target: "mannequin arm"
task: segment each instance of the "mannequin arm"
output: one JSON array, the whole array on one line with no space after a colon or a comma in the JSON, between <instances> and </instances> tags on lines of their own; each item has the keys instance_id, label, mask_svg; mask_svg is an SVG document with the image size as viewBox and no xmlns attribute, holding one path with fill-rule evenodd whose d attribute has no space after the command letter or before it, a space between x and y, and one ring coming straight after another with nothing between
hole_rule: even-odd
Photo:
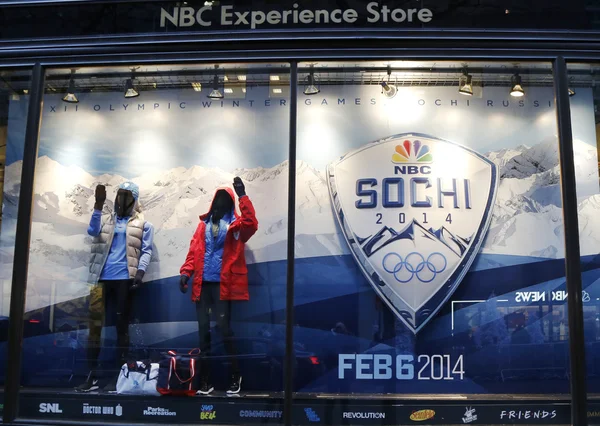
<instances>
[{"instance_id":1,"label":"mannequin arm","mask_svg":"<svg viewBox=\"0 0 600 426\"><path fill-rule=\"evenodd\" d=\"M102 211L98 210L95 209L90 220L90 223L87 232L89 235L94 237L99 235L101 230L101 223Z\"/></svg>"},{"instance_id":2,"label":"mannequin arm","mask_svg":"<svg viewBox=\"0 0 600 426\"><path fill-rule=\"evenodd\" d=\"M149 222L145 222L143 231L142 240L141 255L139 261L138 269L145 272L150 262L152 253L152 249L153 237L154 230L153 225Z\"/></svg>"},{"instance_id":3,"label":"mannequin arm","mask_svg":"<svg viewBox=\"0 0 600 426\"><path fill-rule=\"evenodd\" d=\"M199 236L200 225L199 224L192 238L190 243L190 247L184 263L180 269L180 275L185 275L190 278L194 271L194 265L196 245L196 241Z\"/></svg>"},{"instance_id":4,"label":"mannequin arm","mask_svg":"<svg viewBox=\"0 0 600 426\"><path fill-rule=\"evenodd\" d=\"M247 195L246 195L239 198L239 203L241 214L241 220L240 235L241 239L244 243L248 241L254 234L258 228L258 222L255 214L255 210L252 203Z\"/></svg>"}]
</instances>

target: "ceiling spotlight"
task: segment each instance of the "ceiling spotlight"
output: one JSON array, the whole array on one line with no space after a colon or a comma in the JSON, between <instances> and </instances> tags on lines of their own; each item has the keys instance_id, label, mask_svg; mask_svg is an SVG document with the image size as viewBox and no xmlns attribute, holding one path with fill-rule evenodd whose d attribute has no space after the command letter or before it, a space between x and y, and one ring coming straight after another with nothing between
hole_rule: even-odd
<instances>
[{"instance_id":1,"label":"ceiling spotlight","mask_svg":"<svg viewBox=\"0 0 600 426\"><path fill-rule=\"evenodd\" d=\"M132 71L131 78L126 81L126 86L124 96L126 98L131 98L139 96L139 92L136 89L134 85L133 80L135 79L134 70L136 69L132 69Z\"/></svg>"},{"instance_id":2,"label":"ceiling spotlight","mask_svg":"<svg viewBox=\"0 0 600 426\"><path fill-rule=\"evenodd\" d=\"M68 89L66 94L62 99L63 101L69 103L77 103L79 102L77 97L75 93L75 89L74 76L75 71L73 70L72 69Z\"/></svg>"},{"instance_id":3,"label":"ceiling spotlight","mask_svg":"<svg viewBox=\"0 0 600 426\"><path fill-rule=\"evenodd\" d=\"M569 88L568 91L569 97L575 96L576 94L576 93L573 89Z\"/></svg>"},{"instance_id":4,"label":"ceiling spotlight","mask_svg":"<svg viewBox=\"0 0 600 426\"><path fill-rule=\"evenodd\" d=\"M270 80L273 81L279 81L280 79L279 75L270 75Z\"/></svg>"},{"instance_id":5,"label":"ceiling spotlight","mask_svg":"<svg viewBox=\"0 0 600 426\"><path fill-rule=\"evenodd\" d=\"M314 71L311 70L309 76L307 76L306 80L306 84L304 88L303 93L306 95L314 95L320 93L320 88L319 88L315 85L316 81L315 77L314 76Z\"/></svg>"},{"instance_id":6,"label":"ceiling spotlight","mask_svg":"<svg viewBox=\"0 0 600 426\"><path fill-rule=\"evenodd\" d=\"M380 84L382 88L382 92L384 96L390 99L394 97L397 93L397 87L389 82L391 77L392 69L391 71L391 66L388 66L387 74L388 76L388 81L382 81Z\"/></svg>"},{"instance_id":7,"label":"ceiling spotlight","mask_svg":"<svg viewBox=\"0 0 600 426\"><path fill-rule=\"evenodd\" d=\"M470 74L469 75L465 69L459 83L459 93L463 95L469 96L473 96L472 77Z\"/></svg>"},{"instance_id":8,"label":"ceiling spotlight","mask_svg":"<svg viewBox=\"0 0 600 426\"><path fill-rule=\"evenodd\" d=\"M522 97L526 94L522 86L522 83L521 76L517 73L512 76L511 81L511 86L510 95L514 97Z\"/></svg>"},{"instance_id":9,"label":"ceiling spotlight","mask_svg":"<svg viewBox=\"0 0 600 426\"><path fill-rule=\"evenodd\" d=\"M382 92L384 96L391 99L392 98L397 94L397 87L384 81L380 83L382 87Z\"/></svg>"},{"instance_id":10,"label":"ceiling spotlight","mask_svg":"<svg viewBox=\"0 0 600 426\"><path fill-rule=\"evenodd\" d=\"M219 87L219 80L217 75L215 74L214 78L213 79L213 88L209 95L208 94L208 98L213 99L221 99L225 96L220 92Z\"/></svg>"},{"instance_id":11,"label":"ceiling spotlight","mask_svg":"<svg viewBox=\"0 0 600 426\"><path fill-rule=\"evenodd\" d=\"M124 96L126 98L131 98L139 96L139 92L136 89L133 84L133 78L131 78L127 80L126 84L126 88Z\"/></svg>"},{"instance_id":12,"label":"ceiling spotlight","mask_svg":"<svg viewBox=\"0 0 600 426\"><path fill-rule=\"evenodd\" d=\"M233 93L233 89L231 88L225 88L224 91L224 93L231 94Z\"/></svg>"},{"instance_id":13,"label":"ceiling spotlight","mask_svg":"<svg viewBox=\"0 0 600 426\"><path fill-rule=\"evenodd\" d=\"M200 92L202 89L202 84L199 82L191 82L192 88L193 86L194 91Z\"/></svg>"},{"instance_id":14,"label":"ceiling spotlight","mask_svg":"<svg viewBox=\"0 0 600 426\"><path fill-rule=\"evenodd\" d=\"M247 80L247 76L245 75L238 75L237 77L239 81L245 81Z\"/></svg>"}]
</instances>

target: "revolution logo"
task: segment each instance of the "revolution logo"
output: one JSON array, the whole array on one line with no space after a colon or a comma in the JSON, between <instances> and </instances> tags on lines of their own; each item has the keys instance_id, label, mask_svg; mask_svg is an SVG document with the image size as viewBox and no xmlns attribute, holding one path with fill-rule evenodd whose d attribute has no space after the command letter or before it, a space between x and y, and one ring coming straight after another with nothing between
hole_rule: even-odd
<instances>
[{"instance_id":1,"label":"revolution logo","mask_svg":"<svg viewBox=\"0 0 600 426\"><path fill-rule=\"evenodd\" d=\"M347 154L327 167L327 178L330 196L339 226L354 257L367 280L378 294L413 333L418 333L452 295L464 277L478 252L488 229L498 184L498 173L494 163L476 152L458 144L422 134L400 134L373 142Z\"/></svg>"}]
</instances>

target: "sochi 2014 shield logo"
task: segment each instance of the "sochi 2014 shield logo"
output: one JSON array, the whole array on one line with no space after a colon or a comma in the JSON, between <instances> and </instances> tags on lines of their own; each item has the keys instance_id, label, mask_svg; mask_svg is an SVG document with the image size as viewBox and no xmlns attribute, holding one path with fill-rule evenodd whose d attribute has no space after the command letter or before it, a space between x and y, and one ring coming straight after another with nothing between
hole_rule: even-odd
<instances>
[{"instance_id":1,"label":"sochi 2014 shield logo","mask_svg":"<svg viewBox=\"0 0 600 426\"><path fill-rule=\"evenodd\" d=\"M349 153L327 167L327 176L330 195L338 221L349 246L362 271L375 290L415 334L429 321L454 292L473 262L489 226L498 183L498 176L495 164L476 152L458 144L422 134L400 134L370 143L363 147Z\"/></svg>"}]
</instances>

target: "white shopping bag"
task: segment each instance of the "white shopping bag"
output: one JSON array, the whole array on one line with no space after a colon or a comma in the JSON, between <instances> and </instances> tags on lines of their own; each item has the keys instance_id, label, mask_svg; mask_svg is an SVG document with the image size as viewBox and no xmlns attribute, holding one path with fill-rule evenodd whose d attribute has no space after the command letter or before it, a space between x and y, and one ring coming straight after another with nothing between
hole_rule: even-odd
<instances>
[{"instance_id":1,"label":"white shopping bag","mask_svg":"<svg viewBox=\"0 0 600 426\"><path fill-rule=\"evenodd\" d=\"M151 363L147 364L143 362L138 361L134 363L124 364L121 369L117 382L117 394L146 395L161 396L156 388L159 368L159 363Z\"/></svg>"}]
</instances>

